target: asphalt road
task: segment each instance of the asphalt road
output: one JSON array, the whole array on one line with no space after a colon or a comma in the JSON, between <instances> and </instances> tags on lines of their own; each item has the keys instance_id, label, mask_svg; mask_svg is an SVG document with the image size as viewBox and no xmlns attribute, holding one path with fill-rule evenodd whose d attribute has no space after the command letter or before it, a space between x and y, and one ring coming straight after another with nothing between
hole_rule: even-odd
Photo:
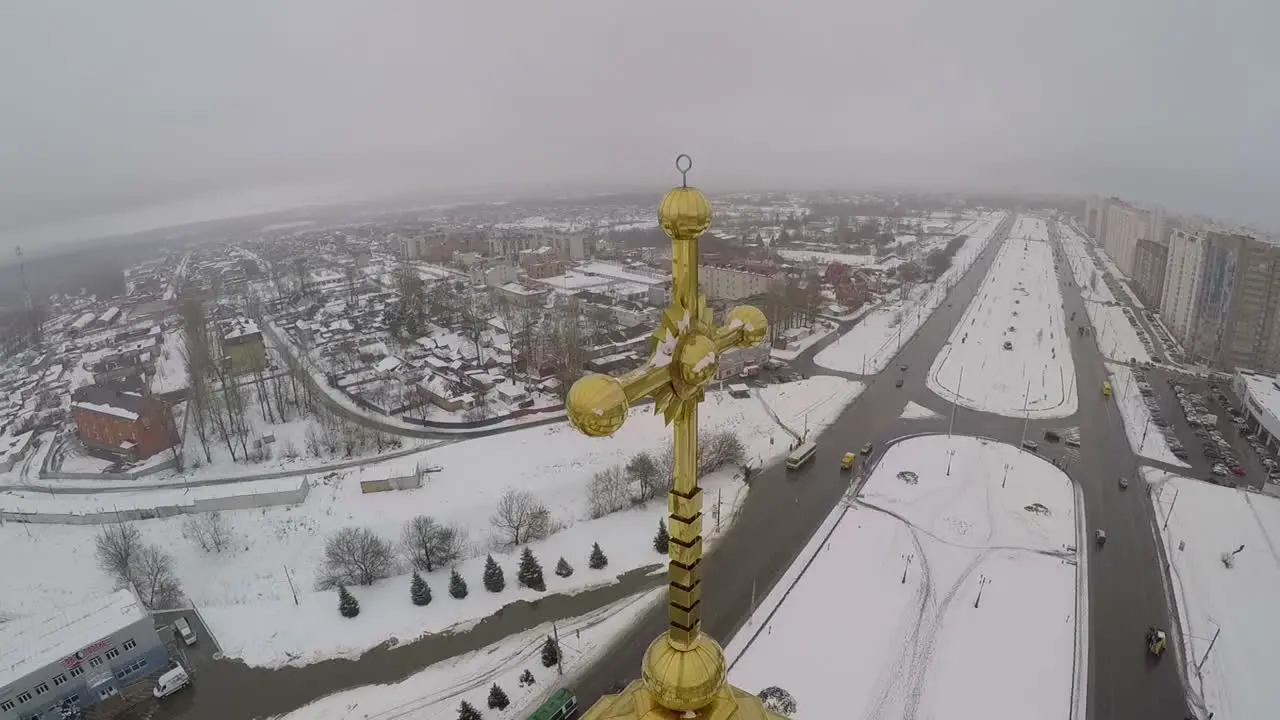
<instances>
[{"instance_id":1,"label":"asphalt road","mask_svg":"<svg viewBox=\"0 0 1280 720\"><path fill-rule=\"evenodd\" d=\"M1090 717L1099 720L1143 718L1184 718L1186 709L1174 656L1150 663L1142 639L1148 624L1172 627L1164 598L1162 569L1153 529L1153 509L1140 483L1121 493L1117 485L1120 475L1136 476L1137 463L1128 446L1118 409L1100 394L1106 367L1093 339L1073 335L1071 345L1078 378L1079 410L1073 418L1029 422L960 408L955 409L955 432L993 437L1017 445L1024 437L1039 439L1046 428L1080 427L1081 452L1068 455L1063 447L1041 442L1042 455L1072 458L1067 470L1082 487L1090 527L1105 527L1110 541L1104 551L1093 551L1090 564ZM704 630L725 644L750 615L753 601L765 597L841 497L849 481L838 469L839 456L869 440L879 446L908 432L946 431L952 408L926 387L924 376L983 279L1004 238L1004 232L996 237L958 285L884 373L874 378L862 395L818 438L818 457L802 472L789 474L779 467L757 477L737 523L705 563ZM619 640L606 658L581 677L574 688L584 707L638 673L644 648L666 628L665 608L658 608ZM1081 295L1068 287L1069 271L1064 264L1059 275L1066 311L1087 320ZM943 414L930 421L899 421L902 408L911 400ZM802 372L832 374L801 358L791 365ZM903 389L893 387L901 364L908 365Z\"/></svg>"}]
</instances>

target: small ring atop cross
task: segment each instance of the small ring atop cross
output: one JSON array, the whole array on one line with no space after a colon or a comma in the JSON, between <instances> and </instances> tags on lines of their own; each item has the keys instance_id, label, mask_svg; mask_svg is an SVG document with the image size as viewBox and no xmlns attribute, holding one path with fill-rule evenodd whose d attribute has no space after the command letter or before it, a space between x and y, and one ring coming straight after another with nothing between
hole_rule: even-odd
<instances>
[{"instance_id":1,"label":"small ring atop cross","mask_svg":"<svg viewBox=\"0 0 1280 720\"><path fill-rule=\"evenodd\" d=\"M682 174L682 185L687 188L687 173L692 169L692 160L690 156L686 154L681 154L677 156L675 163L677 170Z\"/></svg>"}]
</instances>

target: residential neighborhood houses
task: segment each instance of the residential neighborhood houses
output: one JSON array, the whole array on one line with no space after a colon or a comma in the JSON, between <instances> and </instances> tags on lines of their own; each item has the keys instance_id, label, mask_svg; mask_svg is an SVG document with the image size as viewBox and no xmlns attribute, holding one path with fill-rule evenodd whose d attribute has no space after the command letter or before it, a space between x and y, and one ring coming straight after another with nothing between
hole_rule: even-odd
<instances>
[{"instance_id":1,"label":"residential neighborhood houses","mask_svg":"<svg viewBox=\"0 0 1280 720\"><path fill-rule=\"evenodd\" d=\"M612 373L635 368L651 353L651 334L670 298L670 246L644 208L605 203L587 207L468 206L407 220L401 217L323 228L300 223L210 242L181 242L126 270L121 294L106 298L80 292L48 298L39 333L0 365L0 534L18 544L46 537L47 555L95 547L87 561L102 571L52 577L25 560L4 581L31 586L28 601L6 612L33 618L41 604L73 596L104 597L125 587L151 612L195 605L232 657L270 665L358 654L404 631L404 618L333 647L296 637L268 648L244 644L252 626L269 622L291 637L277 616L332 591L325 558L355 533L396 555L409 546L383 538L416 524L451 536L447 565L466 575L489 554L502 560L526 542L589 567L572 549L594 536L620 567L639 568L646 557L626 548L652 531L652 493L602 502L597 470L633 455L662 457L664 438L641 427L590 463L575 449L573 471L564 471L563 402L568 387L585 372ZM725 473L707 481L740 503L744 469L779 460L791 436L784 423L819 426L858 390L860 384L834 377L817 384L786 368L798 351L877 308L892 308L940 276L986 211L957 202L911 211L878 197L852 196L837 200L869 211L813 219L800 197L748 195L717 198L718 227L704 239L700 284L715 318L744 301L762 308L770 322L769 342L720 357L717 390L728 404L707 412ZM538 483L516 483L447 451L446 442L523 429L510 441L544 446ZM495 487L477 501L433 501L431 515L410 515L415 497L461 483L474 487L478 471ZM522 508L540 518L532 535L501 540L501 507ZM143 584L134 561L105 564L104 546L135 547L151 578ZM111 665L117 682L150 682L167 666L150 662L125 673ZM408 570L393 558L373 575L339 580L344 585L370 585ZM503 606L498 598L432 622L474 619ZM464 528L492 525L493 538L467 538ZM75 701L84 707L106 698L81 691ZM415 567L436 584L434 560ZM32 664L22 676L45 672Z\"/></svg>"}]
</instances>

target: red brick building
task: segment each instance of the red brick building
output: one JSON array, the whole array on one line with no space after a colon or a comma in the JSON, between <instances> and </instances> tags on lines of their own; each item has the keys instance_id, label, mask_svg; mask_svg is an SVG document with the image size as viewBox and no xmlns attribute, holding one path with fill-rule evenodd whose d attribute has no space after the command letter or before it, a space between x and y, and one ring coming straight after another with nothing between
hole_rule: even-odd
<instances>
[{"instance_id":1,"label":"red brick building","mask_svg":"<svg viewBox=\"0 0 1280 720\"><path fill-rule=\"evenodd\" d=\"M169 405L159 400L98 385L81 387L73 393L71 409L79 437L85 448L94 453L134 460L144 459L176 445L180 441Z\"/></svg>"}]
</instances>

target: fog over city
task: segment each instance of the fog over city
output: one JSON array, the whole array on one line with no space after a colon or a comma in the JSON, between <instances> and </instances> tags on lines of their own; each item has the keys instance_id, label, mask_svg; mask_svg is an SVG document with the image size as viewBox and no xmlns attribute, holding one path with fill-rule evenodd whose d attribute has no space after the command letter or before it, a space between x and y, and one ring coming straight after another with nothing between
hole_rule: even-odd
<instances>
[{"instance_id":1,"label":"fog over city","mask_svg":"<svg viewBox=\"0 0 1280 720\"><path fill-rule=\"evenodd\" d=\"M891 3L733 0L690 2L452 2L301 0L188 3L132 0L111 3L8 2L0 8L0 251L181 222L401 191L448 193L463 190L607 190L662 186L673 181L669 158L682 151L695 157L697 183L708 188L851 186L861 184L1117 193L1269 227L1280 223L1272 194L1278 182L1280 86L1273 78L1280 59L1270 32L1280 18L1280 6L1267 2L975 0L899 0Z\"/></svg>"}]
</instances>

